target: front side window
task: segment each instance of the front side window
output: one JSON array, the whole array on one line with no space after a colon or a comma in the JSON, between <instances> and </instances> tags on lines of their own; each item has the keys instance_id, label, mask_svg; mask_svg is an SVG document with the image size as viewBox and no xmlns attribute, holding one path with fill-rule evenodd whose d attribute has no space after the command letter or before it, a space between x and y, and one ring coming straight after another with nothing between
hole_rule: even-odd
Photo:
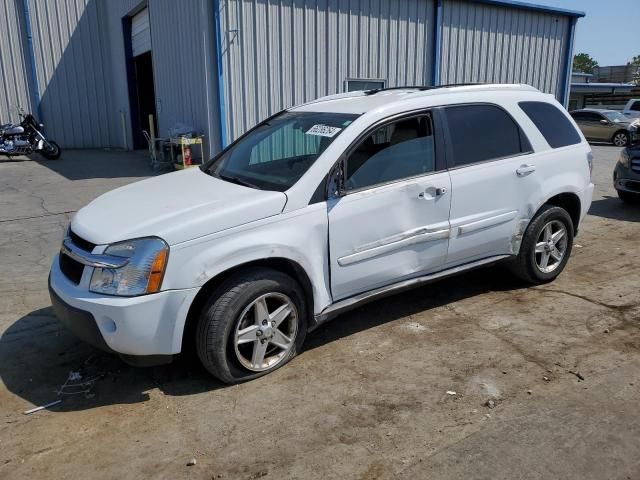
<instances>
[{"instance_id":1,"label":"front side window","mask_svg":"<svg viewBox=\"0 0 640 480\"><path fill-rule=\"evenodd\" d=\"M517 155L531 151L530 144L514 120L501 108L491 105L459 105L445 108L445 117L447 122L453 154L453 164L457 167Z\"/></svg>"},{"instance_id":2,"label":"front side window","mask_svg":"<svg viewBox=\"0 0 640 480\"><path fill-rule=\"evenodd\" d=\"M603 114L606 118L609 121L615 123L622 123L629 122L629 118L627 117L623 114L619 112L615 111L611 111L609 112L604 112Z\"/></svg>"},{"instance_id":3,"label":"front side window","mask_svg":"<svg viewBox=\"0 0 640 480\"><path fill-rule=\"evenodd\" d=\"M423 115L393 122L377 128L362 141L349 156L347 160L345 188L349 190L354 190L425 174L435 171L435 146L431 118L427 115Z\"/></svg>"},{"instance_id":4,"label":"front side window","mask_svg":"<svg viewBox=\"0 0 640 480\"><path fill-rule=\"evenodd\" d=\"M533 101L519 102L520 107L535 125L551 147L556 148L577 144L581 142L580 136L575 128L563 113L555 106L549 103Z\"/></svg>"},{"instance_id":5,"label":"front side window","mask_svg":"<svg viewBox=\"0 0 640 480\"><path fill-rule=\"evenodd\" d=\"M313 112L285 112L259 125L221 154L203 167L203 171L224 180L263 190L285 191L295 184L324 151L359 115L351 114Z\"/></svg>"},{"instance_id":6,"label":"front side window","mask_svg":"<svg viewBox=\"0 0 640 480\"><path fill-rule=\"evenodd\" d=\"M640 101L637 101L633 103L630 108L631 111L640 111Z\"/></svg>"}]
</instances>

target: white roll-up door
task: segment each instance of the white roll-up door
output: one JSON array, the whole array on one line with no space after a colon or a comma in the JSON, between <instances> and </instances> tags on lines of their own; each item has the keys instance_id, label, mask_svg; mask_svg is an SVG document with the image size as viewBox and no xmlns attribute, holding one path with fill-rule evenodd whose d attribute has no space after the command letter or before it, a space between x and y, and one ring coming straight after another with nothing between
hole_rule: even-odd
<instances>
[{"instance_id":1,"label":"white roll-up door","mask_svg":"<svg viewBox=\"0 0 640 480\"><path fill-rule=\"evenodd\" d=\"M148 8L145 8L132 18L132 27L131 31L132 39L132 49L134 57L142 54L151 51L151 40L149 20L149 13Z\"/></svg>"}]
</instances>

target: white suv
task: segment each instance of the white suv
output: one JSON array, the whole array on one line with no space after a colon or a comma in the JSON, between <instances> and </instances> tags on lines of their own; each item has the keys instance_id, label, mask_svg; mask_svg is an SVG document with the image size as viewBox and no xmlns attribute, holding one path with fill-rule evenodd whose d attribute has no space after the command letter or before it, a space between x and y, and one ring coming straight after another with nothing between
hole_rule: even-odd
<instances>
[{"instance_id":1,"label":"white suv","mask_svg":"<svg viewBox=\"0 0 640 480\"><path fill-rule=\"evenodd\" d=\"M397 88L335 95L283 111L259 124L204 166L144 180L102 195L77 213L50 270L51 299L57 316L84 340L139 364L163 362L193 344L206 369L224 382L234 383L254 378L282 366L301 350L306 334L325 321L363 302L496 261L507 261L519 277L533 284L551 281L565 268L576 232L591 203L593 188L590 178L591 150L569 115L552 97L525 85L480 85L432 88Z\"/></svg>"}]
</instances>

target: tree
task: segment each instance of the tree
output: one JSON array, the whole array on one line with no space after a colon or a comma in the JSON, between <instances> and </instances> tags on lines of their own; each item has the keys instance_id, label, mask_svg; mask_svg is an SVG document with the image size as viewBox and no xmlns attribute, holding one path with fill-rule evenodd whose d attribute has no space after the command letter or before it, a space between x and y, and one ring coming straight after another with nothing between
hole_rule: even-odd
<instances>
[{"instance_id":1,"label":"tree","mask_svg":"<svg viewBox=\"0 0 640 480\"><path fill-rule=\"evenodd\" d=\"M628 62L628 65L640 65L640 55L636 55L638 56L634 56L630 62Z\"/></svg>"},{"instance_id":2,"label":"tree","mask_svg":"<svg viewBox=\"0 0 640 480\"><path fill-rule=\"evenodd\" d=\"M573 61L573 71L576 72L589 73L593 73L593 69L598 66L598 62L594 59L587 53L579 53L574 56Z\"/></svg>"}]
</instances>

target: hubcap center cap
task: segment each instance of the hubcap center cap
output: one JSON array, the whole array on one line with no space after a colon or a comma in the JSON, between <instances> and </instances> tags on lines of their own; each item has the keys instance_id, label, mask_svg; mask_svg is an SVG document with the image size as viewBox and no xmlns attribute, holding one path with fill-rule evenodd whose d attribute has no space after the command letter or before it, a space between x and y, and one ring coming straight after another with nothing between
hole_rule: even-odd
<instances>
[{"instance_id":1,"label":"hubcap center cap","mask_svg":"<svg viewBox=\"0 0 640 480\"><path fill-rule=\"evenodd\" d=\"M274 335L274 329L269 325L264 327L260 327L259 330L262 334L258 335L260 338L267 339L271 339Z\"/></svg>"}]
</instances>

